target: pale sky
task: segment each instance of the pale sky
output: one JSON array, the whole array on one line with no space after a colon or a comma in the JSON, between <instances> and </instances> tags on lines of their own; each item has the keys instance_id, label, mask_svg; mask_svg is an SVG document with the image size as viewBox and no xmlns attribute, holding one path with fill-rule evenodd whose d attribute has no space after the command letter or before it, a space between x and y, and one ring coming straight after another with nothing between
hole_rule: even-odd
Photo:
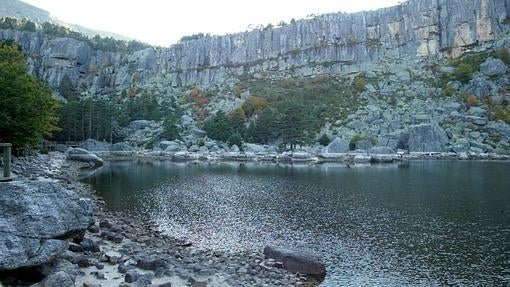
<instances>
[{"instance_id":1,"label":"pale sky","mask_svg":"<svg viewBox=\"0 0 510 287\"><path fill-rule=\"evenodd\" d=\"M183 36L199 33L208 33L218 35L246 31L250 24L275 24L281 21L289 22L291 18L300 19L312 14L339 12L355 12L365 10L369 10L396 5L400 0L273 0L167 0L21 0L50 12L50 14L65 22L76 24L93 29L112 32L143 41L154 45L167 46L175 43Z\"/></svg>"}]
</instances>

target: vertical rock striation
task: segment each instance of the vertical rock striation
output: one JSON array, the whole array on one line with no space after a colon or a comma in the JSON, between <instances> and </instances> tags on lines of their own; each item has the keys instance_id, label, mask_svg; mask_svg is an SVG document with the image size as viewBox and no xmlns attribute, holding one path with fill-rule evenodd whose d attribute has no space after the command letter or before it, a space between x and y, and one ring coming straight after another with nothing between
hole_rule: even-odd
<instances>
[{"instance_id":1,"label":"vertical rock striation","mask_svg":"<svg viewBox=\"0 0 510 287\"><path fill-rule=\"evenodd\" d=\"M349 72L367 69L372 64L383 63L387 60L395 60L422 57L458 57L467 49L482 43L494 40L510 30L510 0L411 0L394 7L356 13L334 13L292 22L286 25L221 36L190 37L168 48L150 48L132 53L110 52L92 49L87 43L67 38L53 38L35 33L6 30L0 30L0 39L13 40L20 44L29 57L30 68L33 73L56 88L66 73L76 85L94 94L107 94L126 89L137 82L158 74L165 82L174 86L207 85L222 83L229 75L237 75L247 72L270 71L306 75Z\"/></svg>"}]
</instances>

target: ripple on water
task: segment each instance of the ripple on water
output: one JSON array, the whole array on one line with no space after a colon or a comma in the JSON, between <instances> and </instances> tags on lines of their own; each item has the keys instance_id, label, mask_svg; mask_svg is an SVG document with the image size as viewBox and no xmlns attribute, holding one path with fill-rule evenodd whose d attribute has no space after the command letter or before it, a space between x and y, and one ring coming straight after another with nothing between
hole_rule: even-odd
<instances>
[{"instance_id":1,"label":"ripple on water","mask_svg":"<svg viewBox=\"0 0 510 287\"><path fill-rule=\"evenodd\" d=\"M399 169L395 165L346 169L341 166L286 166L251 164L244 165L234 164L190 165L156 162L152 164L147 163L118 168L113 164L107 171L88 179L103 196L111 208L135 213L155 221L162 231L173 236L190 238L198 247L225 250L261 249L268 244L311 250L319 254L327 265L328 274L323 286L442 286L446 285L467 286L504 286L510 284L510 181L506 173L510 165L506 163L426 162L414 162L406 169Z\"/></svg>"}]
</instances>

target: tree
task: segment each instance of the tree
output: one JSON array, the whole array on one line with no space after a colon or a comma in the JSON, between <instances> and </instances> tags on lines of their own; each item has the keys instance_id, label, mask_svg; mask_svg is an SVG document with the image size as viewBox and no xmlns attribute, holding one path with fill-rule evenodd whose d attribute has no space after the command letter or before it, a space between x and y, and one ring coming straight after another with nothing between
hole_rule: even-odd
<instances>
[{"instance_id":1,"label":"tree","mask_svg":"<svg viewBox=\"0 0 510 287\"><path fill-rule=\"evenodd\" d=\"M254 125L253 132L252 136L254 141L258 143L266 144L275 137L276 130L275 129L275 121L274 114L270 108L266 108L260 115L257 119Z\"/></svg>"},{"instance_id":2,"label":"tree","mask_svg":"<svg viewBox=\"0 0 510 287\"><path fill-rule=\"evenodd\" d=\"M302 144L305 138L305 120L304 105L291 101L281 102L279 109L279 128L281 137L285 145L289 144L291 149L294 150L298 144Z\"/></svg>"},{"instance_id":3,"label":"tree","mask_svg":"<svg viewBox=\"0 0 510 287\"><path fill-rule=\"evenodd\" d=\"M56 100L52 98L50 88L33 76L27 74L27 70L23 54L17 46L4 42L0 42L0 141L11 142L17 148L36 146L45 137L49 136L58 129L56 125L58 120L55 114L58 104Z\"/></svg>"},{"instance_id":4,"label":"tree","mask_svg":"<svg viewBox=\"0 0 510 287\"><path fill-rule=\"evenodd\" d=\"M215 116L209 119L204 122L204 129L210 138L226 142L232 134L233 132L230 121L223 111L219 111Z\"/></svg>"}]
</instances>

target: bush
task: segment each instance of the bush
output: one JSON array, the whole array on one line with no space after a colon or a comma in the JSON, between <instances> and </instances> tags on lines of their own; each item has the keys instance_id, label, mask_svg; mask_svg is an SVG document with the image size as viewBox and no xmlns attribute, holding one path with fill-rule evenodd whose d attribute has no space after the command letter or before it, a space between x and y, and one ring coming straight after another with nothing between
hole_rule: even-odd
<instances>
[{"instance_id":1,"label":"bush","mask_svg":"<svg viewBox=\"0 0 510 287\"><path fill-rule=\"evenodd\" d=\"M363 91L367 83L363 76L358 76L354 81L353 88L355 93L359 93Z\"/></svg>"},{"instance_id":2,"label":"bush","mask_svg":"<svg viewBox=\"0 0 510 287\"><path fill-rule=\"evenodd\" d=\"M325 134L323 134L319 139L319 144L323 146L328 146L331 141L331 139Z\"/></svg>"},{"instance_id":3,"label":"bush","mask_svg":"<svg viewBox=\"0 0 510 287\"><path fill-rule=\"evenodd\" d=\"M205 145L205 140L202 138L198 139L196 142L197 146L201 147Z\"/></svg>"},{"instance_id":4,"label":"bush","mask_svg":"<svg viewBox=\"0 0 510 287\"><path fill-rule=\"evenodd\" d=\"M252 97L248 99L243 103L242 108L244 111L247 117L251 117L252 115L259 114L268 106L268 102L265 98L257 97Z\"/></svg>"},{"instance_id":5,"label":"bush","mask_svg":"<svg viewBox=\"0 0 510 287\"><path fill-rule=\"evenodd\" d=\"M498 121L499 120L506 122L504 123L510 124L510 111L501 106L495 106L492 115L492 120Z\"/></svg>"},{"instance_id":6,"label":"bush","mask_svg":"<svg viewBox=\"0 0 510 287\"><path fill-rule=\"evenodd\" d=\"M459 64L456 70L455 75L456 79L464 83L466 83L470 81L474 72L474 69L472 65L465 63L461 63L463 64Z\"/></svg>"},{"instance_id":7,"label":"bush","mask_svg":"<svg viewBox=\"0 0 510 287\"><path fill-rule=\"evenodd\" d=\"M472 95L469 95L467 98L467 104L470 106L476 106L478 105L478 101L476 97Z\"/></svg>"},{"instance_id":8,"label":"bush","mask_svg":"<svg viewBox=\"0 0 510 287\"><path fill-rule=\"evenodd\" d=\"M228 139L227 142L229 145L230 146L237 145L241 150L242 148L242 143L243 143L241 135L237 132L236 132L232 134L231 134Z\"/></svg>"},{"instance_id":9,"label":"bush","mask_svg":"<svg viewBox=\"0 0 510 287\"><path fill-rule=\"evenodd\" d=\"M510 65L510 52L505 48L500 48L496 53L497 57L507 64L508 65Z\"/></svg>"},{"instance_id":10,"label":"bush","mask_svg":"<svg viewBox=\"0 0 510 287\"><path fill-rule=\"evenodd\" d=\"M444 92L443 93L444 97L449 97L453 96L455 92L455 88L451 85L449 84L448 83L444 89Z\"/></svg>"}]
</instances>

